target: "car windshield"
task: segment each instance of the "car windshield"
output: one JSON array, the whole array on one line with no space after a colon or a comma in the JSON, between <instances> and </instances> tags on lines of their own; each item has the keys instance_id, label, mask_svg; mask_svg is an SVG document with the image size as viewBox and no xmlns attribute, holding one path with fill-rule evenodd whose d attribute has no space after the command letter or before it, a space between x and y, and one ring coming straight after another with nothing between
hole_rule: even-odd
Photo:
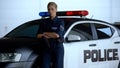
<instances>
[{"instance_id":1,"label":"car windshield","mask_svg":"<svg viewBox=\"0 0 120 68\"><path fill-rule=\"evenodd\" d=\"M29 38L36 38L39 27L39 22L40 24L41 20L40 18L39 20L31 21L21 25L22 26L19 26L6 35L5 37L9 37L16 38L16 37L18 38L21 37L19 38L23 37L26 38L24 37ZM67 30L72 23L69 22L73 22L71 21L75 19L71 19L65 18L63 19L65 22L65 32Z\"/></svg>"},{"instance_id":2,"label":"car windshield","mask_svg":"<svg viewBox=\"0 0 120 68\"><path fill-rule=\"evenodd\" d=\"M26 23L18 27L5 36L6 37L29 37L33 38L36 37L36 36L39 26L38 24L30 23Z\"/></svg>"}]
</instances>

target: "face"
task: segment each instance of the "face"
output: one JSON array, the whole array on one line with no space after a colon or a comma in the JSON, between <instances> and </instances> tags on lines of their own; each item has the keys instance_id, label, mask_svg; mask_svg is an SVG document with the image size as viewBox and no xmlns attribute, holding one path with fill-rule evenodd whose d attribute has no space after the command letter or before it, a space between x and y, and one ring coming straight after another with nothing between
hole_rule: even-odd
<instances>
[{"instance_id":1,"label":"face","mask_svg":"<svg viewBox=\"0 0 120 68\"><path fill-rule=\"evenodd\" d=\"M49 6L48 7L48 12L50 13L50 17L55 17L56 16L57 8L56 10L55 6L51 5Z\"/></svg>"}]
</instances>

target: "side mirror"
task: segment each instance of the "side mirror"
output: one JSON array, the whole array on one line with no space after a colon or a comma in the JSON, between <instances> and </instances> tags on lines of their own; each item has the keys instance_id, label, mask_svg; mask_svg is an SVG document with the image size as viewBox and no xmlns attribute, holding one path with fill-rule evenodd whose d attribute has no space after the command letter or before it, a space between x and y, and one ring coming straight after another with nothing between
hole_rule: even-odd
<instances>
[{"instance_id":1,"label":"side mirror","mask_svg":"<svg viewBox=\"0 0 120 68\"><path fill-rule=\"evenodd\" d=\"M76 42L81 40L81 37L77 35L69 35L66 39L67 42Z\"/></svg>"}]
</instances>

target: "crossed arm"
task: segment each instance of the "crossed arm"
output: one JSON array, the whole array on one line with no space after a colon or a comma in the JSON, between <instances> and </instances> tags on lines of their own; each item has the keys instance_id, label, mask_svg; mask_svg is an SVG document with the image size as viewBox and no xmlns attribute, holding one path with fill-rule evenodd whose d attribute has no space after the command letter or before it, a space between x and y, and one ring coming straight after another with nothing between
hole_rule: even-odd
<instances>
[{"instance_id":1,"label":"crossed arm","mask_svg":"<svg viewBox=\"0 0 120 68\"><path fill-rule=\"evenodd\" d=\"M43 38L41 37L50 38L59 38L59 34L58 34L54 32L46 32L42 34L38 34L37 37L38 38Z\"/></svg>"}]
</instances>

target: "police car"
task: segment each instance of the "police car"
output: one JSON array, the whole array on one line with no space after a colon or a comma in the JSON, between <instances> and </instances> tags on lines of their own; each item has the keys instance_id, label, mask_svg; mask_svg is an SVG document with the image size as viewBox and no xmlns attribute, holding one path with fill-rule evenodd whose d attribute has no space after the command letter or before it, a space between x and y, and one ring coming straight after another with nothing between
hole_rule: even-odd
<instances>
[{"instance_id":1,"label":"police car","mask_svg":"<svg viewBox=\"0 0 120 68\"><path fill-rule=\"evenodd\" d=\"M64 44L63 42L64 48L64 53L65 51L64 58L64 68L120 68L120 30L114 26L104 21L86 18L86 15L88 15L88 11L84 10L79 10L81 11L65 11L57 12L58 17L59 17L65 21L65 25ZM37 33L39 26L40 21L45 18L50 15L49 14L48 12L42 12L38 15L42 16L42 18L37 20L30 21L19 26L0 39L0 68L39 68L40 62L39 64L40 54L40 44L43 43L38 41L40 40L36 37L37 35Z\"/></svg>"}]
</instances>

